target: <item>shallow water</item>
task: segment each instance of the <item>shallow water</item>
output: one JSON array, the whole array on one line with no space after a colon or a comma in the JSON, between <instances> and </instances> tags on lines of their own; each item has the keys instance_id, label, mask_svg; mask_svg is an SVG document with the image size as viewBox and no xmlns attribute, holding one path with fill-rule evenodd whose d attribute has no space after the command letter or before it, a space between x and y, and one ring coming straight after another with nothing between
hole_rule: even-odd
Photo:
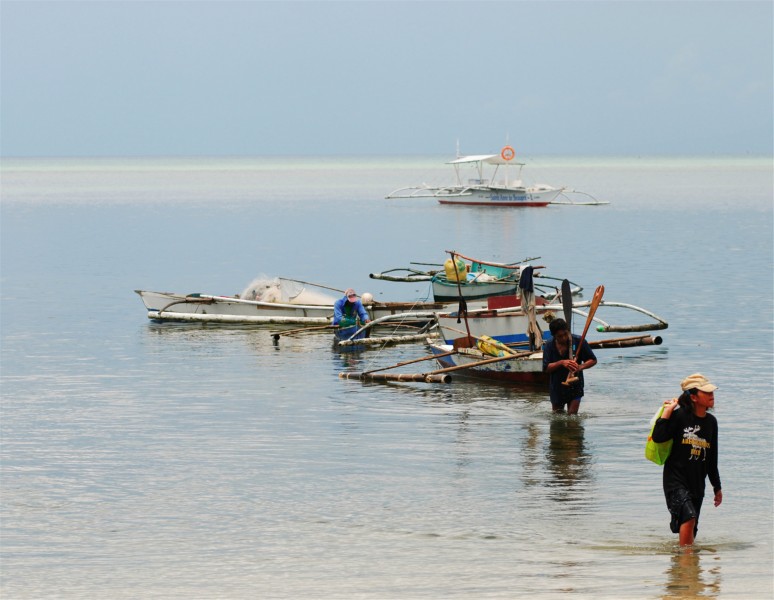
<instances>
[{"instance_id":1,"label":"shallow water","mask_svg":"<svg viewBox=\"0 0 774 600\"><path fill-rule=\"evenodd\" d=\"M3 160L1 189L2 331L2 592L3 598L82 597L459 598L554 597L567 593L604 598L769 598L774 594L772 540L772 173L770 159L542 159L534 167L536 180L578 187L612 203L606 206L506 210L440 206L431 201L385 201L384 194L407 183L447 181L442 157L403 159L348 159ZM134 289L234 294L259 274L292 277L396 300L422 299L427 286L372 281L367 274L420 262L442 263L447 249L503 262L537 255L549 274L568 277L590 291L604 283L607 298L643 306L670 321L661 347L599 351L600 364L589 372L580 417L551 416L546 391L455 379L449 385L370 384L340 379L337 373L395 364L427 353L420 344L339 354L326 335L304 334L274 343L266 328L159 325L148 322ZM695 554L678 553L661 492L660 469L642 457L646 424L661 401L677 394L680 379L699 370L716 382L724 504L716 509L705 501Z\"/></svg>"}]
</instances>

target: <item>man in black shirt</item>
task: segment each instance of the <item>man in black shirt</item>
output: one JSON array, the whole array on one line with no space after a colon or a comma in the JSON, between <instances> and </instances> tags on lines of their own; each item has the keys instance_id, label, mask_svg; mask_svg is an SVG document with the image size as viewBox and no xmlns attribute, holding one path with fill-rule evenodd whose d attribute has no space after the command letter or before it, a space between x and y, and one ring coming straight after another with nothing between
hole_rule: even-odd
<instances>
[{"instance_id":1,"label":"man in black shirt","mask_svg":"<svg viewBox=\"0 0 774 600\"><path fill-rule=\"evenodd\" d=\"M718 466L718 427L716 418L706 411L714 407L714 391L718 388L697 372L681 382L682 395L665 403L662 415L656 422L652 434L653 441L658 443L673 440L672 450L664 465L663 486L667 505L671 514L671 528L674 533L679 533L680 546L688 546L693 544L698 527L699 516L704 495L705 480L708 476L714 491L714 506L719 506L722 501L722 492Z\"/></svg>"}]
</instances>

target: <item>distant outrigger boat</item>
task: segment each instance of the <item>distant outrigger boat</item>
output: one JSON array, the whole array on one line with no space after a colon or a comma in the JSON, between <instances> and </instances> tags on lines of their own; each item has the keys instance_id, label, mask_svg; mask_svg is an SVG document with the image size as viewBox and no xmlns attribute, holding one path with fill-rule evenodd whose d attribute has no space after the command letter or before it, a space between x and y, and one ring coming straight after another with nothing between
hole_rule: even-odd
<instances>
[{"instance_id":1,"label":"distant outrigger boat","mask_svg":"<svg viewBox=\"0 0 774 600\"><path fill-rule=\"evenodd\" d=\"M607 204L584 192L545 184L525 185L522 180L522 170L526 163L514 162L515 154L513 147L506 145L499 154L460 156L447 163L453 166L455 171L455 184L436 187L425 185L404 187L393 191L384 198L391 199L434 198L441 204L450 204L480 206L519 207L544 207L550 204ZM461 167L474 167L476 177L466 179L461 172ZM568 196L569 193L580 194L592 200L574 201ZM515 177L510 178L509 167L519 167ZM493 172L486 177L485 166L494 167ZM498 180L498 174L502 166L502 178ZM564 201L557 200L561 196L565 197Z\"/></svg>"}]
</instances>

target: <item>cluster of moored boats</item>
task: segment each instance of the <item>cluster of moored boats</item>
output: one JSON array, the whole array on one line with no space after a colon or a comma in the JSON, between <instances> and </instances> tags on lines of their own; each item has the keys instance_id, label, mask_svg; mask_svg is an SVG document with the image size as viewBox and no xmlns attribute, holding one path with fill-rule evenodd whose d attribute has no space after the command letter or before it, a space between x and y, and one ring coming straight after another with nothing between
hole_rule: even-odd
<instances>
[{"instance_id":1,"label":"cluster of moored boats","mask_svg":"<svg viewBox=\"0 0 774 600\"><path fill-rule=\"evenodd\" d=\"M511 382L538 382L546 380L542 368L542 344L550 339L549 325L553 318L578 316L599 333L628 333L626 337L588 340L593 348L616 348L661 344L661 338L644 333L668 328L667 322L652 312L631 304L606 300L596 302L579 300L582 286L543 274L544 267L531 264L537 257L513 263L499 263L474 259L449 250L449 259L436 270L398 269L372 274L371 278L389 281L429 282L433 301L411 302L379 302L366 292L360 298L371 320L367 324L336 331L335 342L342 349L355 349L409 342L427 344L429 354L419 359L361 373L341 373L342 377L359 379L433 382L450 380L450 373ZM254 281L240 294L229 296L198 293L188 294L136 290L146 307L148 319L159 322L187 322L219 324L246 324L271 326L274 340L304 332L331 332L336 297L329 292L342 292L319 284L284 278ZM638 323L612 325L600 317L600 309L614 309L638 316ZM439 368L418 373L405 373L405 365L434 360Z\"/></svg>"},{"instance_id":2,"label":"cluster of moored boats","mask_svg":"<svg viewBox=\"0 0 774 600\"><path fill-rule=\"evenodd\" d=\"M633 334L626 337L588 340L593 348L659 345L662 338L643 333L667 328L665 320L633 304L603 300L598 288L592 301L576 300L583 288L565 279L544 275L543 266L532 264L539 256L512 263L488 262L447 251L450 256L441 266L415 262L410 267L369 274L371 278L386 281L429 283L428 301L406 302L379 302L366 292L360 299L369 315L370 322L345 329L333 327L335 297L328 286L284 278L253 281L242 293L231 296L198 293L188 294L136 290L146 307L148 317L153 321L265 325L283 328L270 333L275 340L305 332L334 332L335 343L342 349L410 342L427 343L430 353L422 358L362 373L342 373L341 377L374 380L448 381L451 373L514 382L535 382L547 379L542 370L542 344L550 339L549 322L561 315L569 322L574 314L586 320L586 332L592 324L596 332ZM504 146L498 154L460 156L450 161L456 175L453 184L433 187L425 184L401 188L387 195L387 199L432 198L443 204L509 207L560 204L606 204L587 193L545 184L526 185L522 180L523 163L514 160L517 155L511 146ZM617 308L639 315L641 323L616 325L605 322L596 314L600 308ZM394 372L400 368L425 361L437 361L438 369L418 373ZM417 266L438 268L424 271Z\"/></svg>"}]
</instances>

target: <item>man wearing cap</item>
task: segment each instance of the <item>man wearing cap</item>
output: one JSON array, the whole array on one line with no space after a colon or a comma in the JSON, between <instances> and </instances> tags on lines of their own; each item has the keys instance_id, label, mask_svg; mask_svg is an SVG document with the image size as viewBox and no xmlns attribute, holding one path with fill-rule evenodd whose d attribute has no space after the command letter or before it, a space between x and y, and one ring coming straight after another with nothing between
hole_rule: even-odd
<instances>
[{"instance_id":1,"label":"man wearing cap","mask_svg":"<svg viewBox=\"0 0 774 600\"><path fill-rule=\"evenodd\" d=\"M718 466L718 427L716 418L707 411L714 407L714 391L718 388L700 373L694 373L681 382L682 396L665 402L662 416L655 423L651 439L658 443L673 440L672 450L664 465L663 486L667 505L671 515L670 527L673 533L679 533L680 546L689 546L693 544L698 528L698 522L705 489L705 480L708 476L714 492L714 506L719 506L722 501L722 492Z\"/></svg>"},{"instance_id":2,"label":"man wearing cap","mask_svg":"<svg viewBox=\"0 0 774 600\"><path fill-rule=\"evenodd\" d=\"M354 289L349 288L345 291L345 295L334 303L334 309L333 326L344 328L356 326L358 317L362 324L370 322L368 315Z\"/></svg>"}]
</instances>

